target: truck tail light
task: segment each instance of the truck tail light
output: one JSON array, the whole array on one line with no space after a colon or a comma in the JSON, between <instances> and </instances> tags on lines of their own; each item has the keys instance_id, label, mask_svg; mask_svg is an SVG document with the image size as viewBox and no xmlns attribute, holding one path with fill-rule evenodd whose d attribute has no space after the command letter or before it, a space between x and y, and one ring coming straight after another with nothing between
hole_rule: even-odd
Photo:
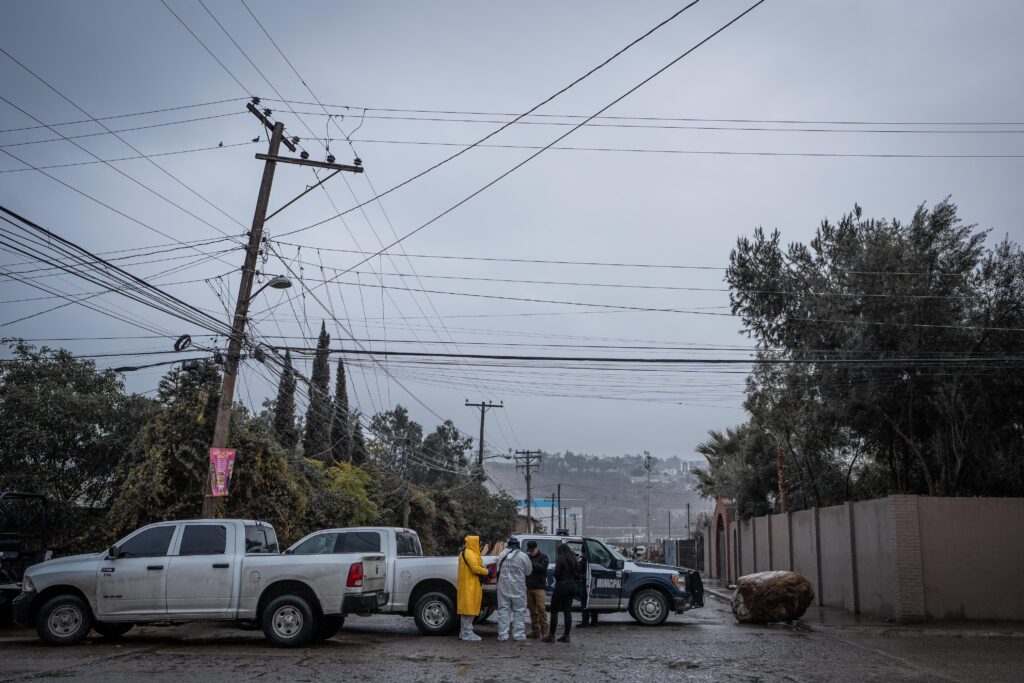
<instances>
[{"instance_id":1,"label":"truck tail light","mask_svg":"<svg viewBox=\"0 0 1024 683\"><path fill-rule=\"evenodd\" d=\"M349 588L362 587L363 585L364 571L363 562L356 562L350 565L346 585Z\"/></svg>"},{"instance_id":2,"label":"truck tail light","mask_svg":"<svg viewBox=\"0 0 1024 683\"><path fill-rule=\"evenodd\" d=\"M486 584L491 585L497 583L497 563L491 563L487 565L488 575L486 580Z\"/></svg>"}]
</instances>

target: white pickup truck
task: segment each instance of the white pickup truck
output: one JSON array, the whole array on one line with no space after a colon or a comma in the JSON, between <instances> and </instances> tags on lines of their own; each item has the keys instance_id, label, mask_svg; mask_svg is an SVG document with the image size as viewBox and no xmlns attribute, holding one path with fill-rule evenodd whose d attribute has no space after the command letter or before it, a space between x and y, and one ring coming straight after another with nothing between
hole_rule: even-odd
<instances>
[{"instance_id":1,"label":"white pickup truck","mask_svg":"<svg viewBox=\"0 0 1024 683\"><path fill-rule=\"evenodd\" d=\"M260 521L207 519L155 523L134 531L104 552L54 559L29 567L24 576L21 593L13 602L14 619L25 626L34 626L43 641L52 644L73 644L83 639L91 629L108 638L123 635L136 624L218 620L259 624L270 642L288 648L333 636L341 627L345 613L372 613L384 602L385 562L381 552L345 552L329 556L281 556L273 527Z\"/></svg>"},{"instance_id":2,"label":"white pickup truck","mask_svg":"<svg viewBox=\"0 0 1024 683\"><path fill-rule=\"evenodd\" d=\"M414 617L419 632L425 635L441 635L453 633L458 627L458 616L456 612L458 556L424 557L418 533L410 529L391 527L360 527L323 530L306 536L284 552L289 555L319 555L336 553L365 552L382 553L386 559L387 584L385 600L378 612ZM482 613L486 614L496 606L494 557L484 555L483 564L491 570L484 587Z\"/></svg>"}]
</instances>

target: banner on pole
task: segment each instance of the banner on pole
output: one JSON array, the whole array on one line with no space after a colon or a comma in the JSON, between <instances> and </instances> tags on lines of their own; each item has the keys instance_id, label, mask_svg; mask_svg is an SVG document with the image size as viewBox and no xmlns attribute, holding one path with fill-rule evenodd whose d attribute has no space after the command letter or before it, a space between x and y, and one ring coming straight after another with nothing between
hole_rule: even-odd
<instances>
[{"instance_id":1,"label":"banner on pole","mask_svg":"<svg viewBox=\"0 0 1024 683\"><path fill-rule=\"evenodd\" d=\"M227 497L237 449L219 448L210 448L209 453L211 478L210 485L210 495L216 497Z\"/></svg>"}]
</instances>

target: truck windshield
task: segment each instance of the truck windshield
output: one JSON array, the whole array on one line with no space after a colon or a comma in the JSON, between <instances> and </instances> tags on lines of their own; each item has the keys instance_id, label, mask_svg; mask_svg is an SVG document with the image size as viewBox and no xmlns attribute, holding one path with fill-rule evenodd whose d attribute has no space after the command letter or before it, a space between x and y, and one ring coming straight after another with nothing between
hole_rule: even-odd
<instances>
[{"instance_id":1,"label":"truck windshield","mask_svg":"<svg viewBox=\"0 0 1024 683\"><path fill-rule=\"evenodd\" d=\"M398 556L412 556L417 557L422 556L422 548L418 535L413 532L402 531L396 533L396 551Z\"/></svg>"}]
</instances>

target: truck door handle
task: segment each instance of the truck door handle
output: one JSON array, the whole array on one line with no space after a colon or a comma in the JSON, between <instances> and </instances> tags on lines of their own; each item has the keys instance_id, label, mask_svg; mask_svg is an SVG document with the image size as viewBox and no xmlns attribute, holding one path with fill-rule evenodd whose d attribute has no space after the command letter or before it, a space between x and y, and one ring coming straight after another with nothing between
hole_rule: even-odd
<instances>
[{"instance_id":1,"label":"truck door handle","mask_svg":"<svg viewBox=\"0 0 1024 683\"><path fill-rule=\"evenodd\" d=\"M215 563L211 566L216 569L224 569L229 568L229 564L227 563Z\"/></svg>"},{"instance_id":2,"label":"truck door handle","mask_svg":"<svg viewBox=\"0 0 1024 683\"><path fill-rule=\"evenodd\" d=\"M164 568L163 565L149 565L148 567L147 565L147 570L161 570Z\"/></svg>"}]
</instances>

